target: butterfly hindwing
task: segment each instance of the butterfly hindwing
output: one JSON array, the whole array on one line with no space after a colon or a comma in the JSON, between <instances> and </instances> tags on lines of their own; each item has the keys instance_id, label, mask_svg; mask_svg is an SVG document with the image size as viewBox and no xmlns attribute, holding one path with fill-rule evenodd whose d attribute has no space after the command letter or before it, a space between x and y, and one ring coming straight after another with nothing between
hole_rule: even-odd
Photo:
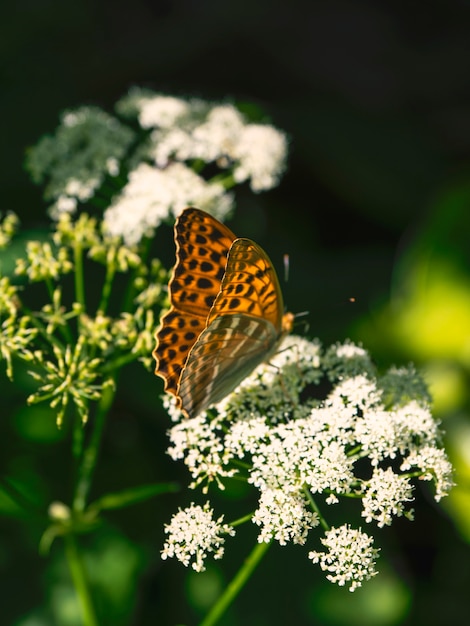
<instances>
[{"instance_id":1,"label":"butterfly hindwing","mask_svg":"<svg viewBox=\"0 0 470 626\"><path fill-rule=\"evenodd\" d=\"M231 392L253 369L267 358L277 341L277 334L272 324L264 319L242 314L231 314L215 318L202 333L192 349L181 375L178 391L182 410L189 416L194 416L207 409L210 405L218 402Z\"/></svg>"},{"instance_id":2,"label":"butterfly hindwing","mask_svg":"<svg viewBox=\"0 0 470 626\"><path fill-rule=\"evenodd\" d=\"M282 295L276 273L271 262L263 249L250 239L238 238L233 243L229 251L225 273L221 284L219 293L209 314L208 324L218 316L236 312L259 317L272 323L276 330L280 332L282 323L283 305Z\"/></svg>"},{"instance_id":3,"label":"butterfly hindwing","mask_svg":"<svg viewBox=\"0 0 470 626\"><path fill-rule=\"evenodd\" d=\"M265 252L255 242L240 237L233 242L228 255L225 273L221 283L219 292L208 317L207 326L192 348L182 372L177 394L181 400L181 408L189 415L196 414L222 399L229 393L259 364L267 358L276 345L281 330L282 310L282 297L275 272Z\"/></svg>"}]
</instances>

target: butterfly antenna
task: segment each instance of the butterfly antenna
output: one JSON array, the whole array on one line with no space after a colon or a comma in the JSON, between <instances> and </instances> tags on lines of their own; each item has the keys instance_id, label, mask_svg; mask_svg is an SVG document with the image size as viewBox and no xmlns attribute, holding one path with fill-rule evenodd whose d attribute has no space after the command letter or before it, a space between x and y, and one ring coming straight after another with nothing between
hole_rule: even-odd
<instances>
[{"instance_id":1,"label":"butterfly antenna","mask_svg":"<svg viewBox=\"0 0 470 626\"><path fill-rule=\"evenodd\" d=\"M290 258L288 253L283 254L284 272L284 278L285 282L288 282L289 276L290 262ZM309 314L309 311L303 311L293 315L294 319L294 326L295 324L295 319L299 317L305 316ZM308 332L309 328L309 323L305 321L304 326L304 333Z\"/></svg>"},{"instance_id":2,"label":"butterfly antenna","mask_svg":"<svg viewBox=\"0 0 470 626\"><path fill-rule=\"evenodd\" d=\"M289 253L288 255L287 253L283 255L284 273L284 280L287 284L289 277L289 263L290 259L289 258Z\"/></svg>"},{"instance_id":3,"label":"butterfly antenna","mask_svg":"<svg viewBox=\"0 0 470 626\"><path fill-rule=\"evenodd\" d=\"M297 326L296 321L297 318L304 317L308 315L309 315L309 311L302 311L304 312L295 313L294 316L294 326ZM309 331L309 327L310 327L309 323L306 319L305 321L301 322L301 323L303 327L303 332L306 333Z\"/></svg>"}]
</instances>

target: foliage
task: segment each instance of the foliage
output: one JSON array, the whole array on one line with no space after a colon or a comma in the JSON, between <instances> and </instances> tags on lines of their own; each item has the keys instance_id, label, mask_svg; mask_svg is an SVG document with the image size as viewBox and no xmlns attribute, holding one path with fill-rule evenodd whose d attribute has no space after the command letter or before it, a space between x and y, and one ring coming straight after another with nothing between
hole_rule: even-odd
<instances>
[{"instance_id":1,"label":"foliage","mask_svg":"<svg viewBox=\"0 0 470 626\"><path fill-rule=\"evenodd\" d=\"M158 315L168 304L166 289L169 275L158 258L152 258L151 242L160 224L171 223L186 205L195 204L224 220L231 215L235 200L229 189L244 182L255 193L275 187L285 168L287 141L285 135L268 124L248 120L235 105L180 98L134 89L116 105L116 116L89 106L65 113L55 134L42 139L28 154L27 166L33 179L44 185L53 227L44 237L28 239L21 254L13 247L19 223L11 213L5 216L0 227L0 244L6 256L15 256L15 271L0 278L1 351L8 379L25 376L29 406L48 407L63 438L59 443L70 450L72 494L34 493L21 479L22 472L3 473L0 486L15 516L33 514L42 532L38 546L59 572L65 556L77 598L69 624L127 623L135 597L131 582L147 565L139 545L110 530L113 511L136 505L151 507L152 499L180 489L173 480L127 487L114 486L93 498L95 477L105 468L99 458L106 424L123 381L121 368L139 362L149 373ZM378 550L372 547L372 538L357 527L346 505L346 522L329 524L319 502L331 512L340 500L361 502L364 522L388 527L395 517L413 517L407 503L413 499L414 479L434 481L438 501L452 486L451 467L443 450L439 426L431 416L427 387L414 368L392 368L384 375L378 374L366 350L346 341L322 351L319 342L292 337L270 366L261 366L218 406L195 419L177 421L170 432L169 454L174 460L183 459L193 477L192 487L215 485L228 492L236 479L259 490L258 508L235 521L223 522L231 510L215 517L210 503L183 505L165 528L166 542L152 548L166 559L174 556L200 573L207 567L207 556L223 557L226 537L250 519L260 529L257 544L233 581L208 610L204 625L215 623L251 575L272 542L302 544L314 533L317 548L307 553L331 581L355 589L374 575ZM66 623L62 602L60 615L51 599L52 618ZM106 583L104 573L115 569L113 583L120 596ZM180 418L168 398L165 406L174 420ZM60 465L60 474L70 467L69 458ZM57 558L58 539L63 550ZM126 564L117 572L117 561Z\"/></svg>"}]
</instances>

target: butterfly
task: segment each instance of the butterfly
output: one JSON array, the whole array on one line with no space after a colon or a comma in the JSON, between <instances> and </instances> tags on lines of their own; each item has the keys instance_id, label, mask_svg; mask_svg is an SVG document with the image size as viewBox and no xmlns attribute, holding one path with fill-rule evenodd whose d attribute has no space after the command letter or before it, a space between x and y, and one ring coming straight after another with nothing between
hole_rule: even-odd
<instances>
[{"instance_id":1,"label":"butterfly","mask_svg":"<svg viewBox=\"0 0 470 626\"><path fill-rule=\"evenodd\" d=\"M176 397L177 405L186 417L195 417L211 405L219 402L262 362L269 359L285 335L292 330L294 315L283 311L283 301L278 279L272 264L264 250L250 239L236 237L230 229L209 214L196 208L185 208L176 221L174 231L176 247L176 262L169 284L171 308L162 318L156 333L156 346L153 353L156 363L155 373L165 381L164 389Z\"/></svg>"}]
</instances>

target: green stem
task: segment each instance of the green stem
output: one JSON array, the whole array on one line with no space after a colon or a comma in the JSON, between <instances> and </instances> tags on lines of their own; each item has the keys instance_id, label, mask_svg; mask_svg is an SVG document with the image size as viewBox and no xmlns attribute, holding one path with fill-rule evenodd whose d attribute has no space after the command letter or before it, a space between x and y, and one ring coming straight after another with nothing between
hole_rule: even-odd
<instances>
[{"instance_id":1,"label":"green stem","mask_svg":"<svg viewBox=\"0 0 470 626\"><path fill-rule=\"evenodd\" d=\"M310 504L313 511L316 512L319 518L321 526L322 526L325 531L328 531L330 528L328 524L322 515L316 503L311 494L310 489L307 488L309 487L304 486L304 492Z\"/></svg>"},{"instance_id":2,"label":"green stem","mask_svg":"<svg viewBox=\"0 0 470 626\"><path fill-rule=\"evenodd\" d=\"M51 345L54 345L61 350L65 349L64 348L63 344L53 335L47 332L46 327L37 317L35 313L30 309L22 305L23 312L28 316L31 323Z\"/></svg>"},{"instance_id":3,"label":"green stem","mask_svg":"<svg viewBox=\"0 0 470 626\"><path fill-rule=\"evenodd\" d=\"M116 248L113 248L113 253L112 258L108 260L106 268L106 272L105 279L103 286L101 299L98 307L98 311L100 311L104 314L106 312L111 292L112 285L116 271L116 262L115 257L117 253Z\"/></svg>"},{"instance_id":4,"label":"green stem","mask_svg":"<svg viewBox=\"0 0 470 626\"><path fill-rule=\"evenodd\" d=\"M228 172L222 172L216 175L209 179L208 183L216 183L220 184L227 190L233 187L237 184L234 178L232 173Z\"/></svg>"},{"instance_id":5,"label":"green stem","mask_svg":"<svg viewBox=\"0 0 470 626\"><path fill-rule=\"evenodd\" d=\"M138 354L131 353L127 353L112 360L109 360L106 364L102 366L101 371L103 375L108 374L123 367L123 366L135 361L139 358Z\"/></svg>"},{"instance_id":6,"label":"green stem","mask_svg":"<svg viewBox=\"0 0 470 626\"><path fill-rule=\"evenodd\" d=\"M82 419L80 415L76 412L73 428L73 442L72 440L73 457L78 460L81 456L83 450L84 440L84 431Z\"/></svg>"},{"instance_id":7,"label":"green stem","mask_svg":"<svg viewBox=\"0 0 470 626\"><path fill-rule=\"evenodd\" d=\"M48 521L48 516L44 509L38 504L22 493L10 479L0 475L0 487L19 508L29 513L28 515L36 517L44 521Z\"/></svg>"},{"instance_id":8,"label":"green stem","mask_svg":"<svg viewBox=\"0 0 470 626\"><path fill-rule=\"evenodd\" d=\"M53 284L50 278L45 278L44 280L48 293L51 302L53 301L53 297L54 289Z\"/></svg>"},{"instance_id":9,"label":"green stem","mask_svg":"<svg viewBox=\"0 0 470 626\"><path fill-rule=\"evenodd\" d=\"M82 615L82 620L83 626L98 626L98 622L93 605L83 562L79 553L74 534L68 534L64 537L65 545L65 549L66 557L70 570L74 587L81 607Z\"/></svg>"},{"instance_id":10,"label":"green stem","mask_svg":"<svg viewBox=\"0 0 470 626\"><path fill-rule=\"evenodd\" d=\"M80 462L82 456L84 444L84 429L82 420L80 415L76 412L73 426L72 437L72 453L75 465L74 467L78 479L79 474Z\"/></svg>"},{"instance_id":11,"label":"green stem","mask_svg":"<svg viewBox=\"0 0 470 626\"><path fill-rule=\"evenodd\" d=\"M115 386L109 385L103 390L103 394L98 405L94 420L93 428L89 443L83 454L73 505L74 512L83 512L85 508L98 455L105 423L108 412L112 404L115 393Z\"/></svg>"},{"instance_id":12,"label":"green stem","mask_svg":"<svg viewBox=\"0 0 470 626\"><path fill-rule=\"evenodd\" d=\"M253 513L249 513L243 517L236 520L232 522L230 522L230 526L235 527L239 525L241 525L251 520L253 516Z\"/></svg>"},{"instance_id":13,"label":"green stem","mask_svg":"<svg viewBox=\"0 0 470 626\"><path fill-rule=\"evenodd\" d=\"M261 542L256 545L234 578L209 613L200 624L200 626L214 626L218 621L241 590L272 543Z\"/></svg>"},{"instance_id":14,"label":"green stem","mask_svg":"<svg viewBox=\"0 0 470 626\"><path fill-rule=\"evenodd\" d=\"M108 265L104 283L103 287L101 300L98 307L98 311L102 312L103 314L106 312L111 292L112 283L115 275L115 270Z\"/></svg>"},{"instance_id":15,"label":"green stem","mask_svg":"<svg viewBox=\"0 0 470 626\"><path fill-rule=\"evenodd\" d=\"M133 308L133 302L136 295L135 279L139 274L139 268L135 267L131 273L122 302L122 312L130 312ZM149 256L151 249L151 239L145 236L140 243L140 250L139 254L143 265L145 265Z\"/></svg>"},{"instance_id":16,"label":"green stem","mask_svg":"<svg viewBox=\"0 0 470 626\"><path fill-rule=\"evenodd\" d=\"M75 297L77 302L81 304L83 312L86 310L85 290L84 285L83 256L82 251L81 243L76 242L74 248L74 265L75 273L74 271L75 283Z\"/></svg>"}]
</instances>

